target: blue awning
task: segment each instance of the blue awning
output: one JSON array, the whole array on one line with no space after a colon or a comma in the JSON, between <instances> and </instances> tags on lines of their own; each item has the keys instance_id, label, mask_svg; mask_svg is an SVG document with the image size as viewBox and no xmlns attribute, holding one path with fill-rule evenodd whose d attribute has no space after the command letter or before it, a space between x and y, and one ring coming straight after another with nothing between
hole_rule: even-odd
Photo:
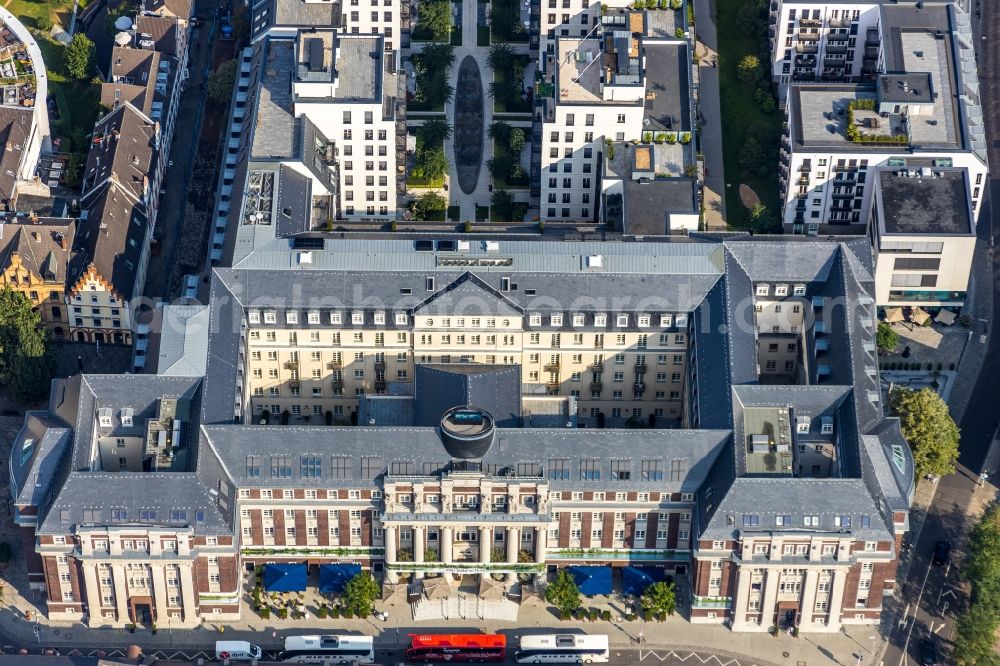
<instances>
[{"instance_id":1,"label":"blue awning","mask_svg":"<svg viewBox=\"0 0 1000 666\"><path fill-rule=\"evenodd\" d=\"M574 566L567 568L573 577L579 589L580 593L588 596L597 595L606 595L612 593L612 583L611 568L607 566Z\"/></svg>"},{"instance_id":2,"label":"blue awning","mask_svg":"<svg viewBox=\"0 0 1000 666\"><path fill-rule=\"evenodd\" d=\"M307 578L306 564L266 564L263 579L263 586L266 592L296 592L305 591Z\"/></svg>"},{"instance_id":3,"label":"blue awning","mask_svg":"<svg viewBox=\"0 0 1000 666\"><path fill-rule=\"evenodd\" d=\"M666 581L669 577L665 569L660 567L641 567L627 566L623 568L623 594L630 595L640 596L648 586L655 582Z\"/></svg>"},{"instance_id":4,"label":"blue awning","mask_svg":"<svg viewBox=\"0 0 1000 666\"><path fill-rule=\"evenodd\" d=\"M338 594L342 592L346 583L361 572L361 566L357 564L321 564L319 570L319 584L318 589L320 593L327 594Z\"/></svg>"}]
</instances>

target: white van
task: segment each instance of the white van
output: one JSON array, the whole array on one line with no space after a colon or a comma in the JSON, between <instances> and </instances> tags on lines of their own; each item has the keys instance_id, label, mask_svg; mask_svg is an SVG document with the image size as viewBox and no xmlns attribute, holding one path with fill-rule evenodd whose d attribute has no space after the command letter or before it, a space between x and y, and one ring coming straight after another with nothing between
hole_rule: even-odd
<instances>
[{"instance_id":1,"label":"white van","mask_svg":"<svg viewBox=\"0 0 1000 666\"><path fill-rule=\"evenodd\" d=\"M228 660L231 661L244 661L259 660L263 657L261 648L246 641L217 641L215 645L215 659L221 662Z\"/></svg>"}]
</instances>

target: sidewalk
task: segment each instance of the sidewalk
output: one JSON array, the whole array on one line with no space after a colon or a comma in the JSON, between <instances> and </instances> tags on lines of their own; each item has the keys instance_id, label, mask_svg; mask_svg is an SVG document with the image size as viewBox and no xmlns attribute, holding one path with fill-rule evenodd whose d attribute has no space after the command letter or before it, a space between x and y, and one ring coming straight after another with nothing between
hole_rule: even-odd
<instances>
[{"instance_id":1,"label":"sidewalk","mask_svg":"<svg viewBox=\"0 0 1000 666\"><path fill-rule=\"evenodd\" d=\"M247 611L247 621L220 629L219 625L208 623L194 629L174 631L162 624L155 636L147 629L139 629L134 634L122 629L90 629L82 625L40 625L40 636L37 641L33 633L33 624L15 616L8 607L0 611L0 629L13 647L55 647L65 653L67 648L76 648L83 652L98 650L108 651L121 650L131 644L140 645L147 653L157 651L185 651L190 659L198 656L189 653L209 650L216 640L249 640L267 650L279 649L285 637L323 630L374 635L377 649L397 649L409 643L408 634L417 631L453 631L503 633L515 641L522 633L538 633L539 628L609 635L613 649L634 649L655 651L695 652L751 661L759 666L804 663L837 663L854 665L860 655L866 664L871 663L872 635L878 632L872 626L855 626L834 634L801 634L798 638L786 635L772 637L765 633L733 633L719 625L692 625L680 616L674 616L662 623L626 622L559 622L548 607L523 606L517 622L482 621L477 619L440 621L418 624L412 622L408 606L379 606L387 609L391 618L385 623L369 620L320 620L312 616L307 620L261 620ZM641 636L644 640L640 645L634 641Z\"/></svg>"},{"instance_id":2,"label":"sidewalk","mask_svg":"<svg viewBox=\"0 0 1000 666\"><path fill-rule=\"evenodd\" d=\"M980 335L984 333L988 336L991 329L989 325L993 309L992 268L992 251L984 241L979 240L976 245L970 282L966 304L962 312L974 320L972 334L964 350L958 368L958 374L948 402L952 417L957 423L961 423L966 408L974 390L988 347L987 342L980 341Z\"/></svg>"},{"instance_id":3,"label":"sidewalk","mask_svg":"<svg viewBox=\"0 0 1000 666\"><path fill-rule=\"evenodd\" d=\"M706 176L703 190L704 202L704 221L706 230L726 230L725 191L718 69L711 64L717 59L718 46L714 17L715 5L714 0L695 0L695 29L696 33L695 54L698 59L699 75L699 113L701 150L704 157Z\"/></svg>"}]
</instances>

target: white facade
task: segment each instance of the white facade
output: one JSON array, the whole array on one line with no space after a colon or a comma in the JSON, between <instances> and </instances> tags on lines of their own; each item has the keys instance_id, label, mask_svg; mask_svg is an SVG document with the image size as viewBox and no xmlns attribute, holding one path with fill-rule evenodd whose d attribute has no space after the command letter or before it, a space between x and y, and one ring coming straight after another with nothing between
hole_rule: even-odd
<instances>
[{"instance_id":1,"label":"white facade","mask_svg":"<svg viewBox=\"0 0 1000 666\"><path fill-rule=\"evenodd\" d=\"M874 74L878 67L879 49L877 32L869 34L870 29L878 29L879 5L874 3L833 3L829 5L815 2L772 2L769 20L773 30L771 71L773 79L782 86L795 81L859 81Z\"/></svg>"}]
</instances>

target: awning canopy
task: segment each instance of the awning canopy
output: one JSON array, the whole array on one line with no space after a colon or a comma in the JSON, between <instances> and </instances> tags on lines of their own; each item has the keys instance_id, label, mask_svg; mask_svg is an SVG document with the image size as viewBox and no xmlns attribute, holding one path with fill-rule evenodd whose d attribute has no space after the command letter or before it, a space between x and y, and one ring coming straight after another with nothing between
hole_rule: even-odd
<instances>
[{"instance_id":1,"label":"awning canopy","mask_svg":"<svg viewBox=\"0 0 1000 666\"><path fill-rule=\"evenodd\" d=\"M611 568L607 566L575 566L567 568L573 577L579 589L580 593L588 596L597 595L606 595L611 593L612 589L612 583Z\"/></svg>"},{"instance_id":2,"label":"awning canopy","mask_svg":"<svg viewBox=\"0 0 1000 666\"><path fill-rule=\"evenodd\" d=\"M913 323L921 326L925 324L932 316L920 307L914 307L910 313L910 318Z\"/></svg>"},{"instance_id":3,"label":"awning canopy","mask_svg":"<svg viewBox=\"0 0 1000 666\"><path fill-rule=\"evenodd\" d=\"M342 592L346 583L361 572L361 566L357 564L321 564L319 570L319 584L318 589L321 594L338 594Z\"/></svg>"},{"instance_id":4,"label":"awning canopy","mask_svg":"<svg viewBox=\"0 0 1000 666\"><path fill-rule=\"evenodd\" d=\"M452 589L447 575L444 575L433 578L423 578L423 591L427 599L431 600L438 599L445 599L450 597L452 593Z\"/></svg>"},{"instance_id":5,"label":"awning canopy","mask_svg":"<svg viewBox=\"0 0 1000 666\"><path fill-rule=\"evenodd\" d=\"M627 566L623 568L623 594L638 596L642 595L646 588L653 583L658 582L666 581L669 577L664 568L656 567L641 567Z\"/></svg>"},{"instance_id":6,"label":"awning canopy","mask_svg":"<svg viewBox=\"0 0 1000 666\"><path fill-rule=\"evenodd\" d=\"M957 317L955 313L945 309L941 309L935 317L935 321L936 321L945 325L953 325Z\"/></svg>"},{"instance_id":7,"label":"awning canopy","mask_svg":"<svg viewBox=\"0 0 1000 666\"><path fill-rule=\"evenodd\" d=\"M479 597L485 600L491 600L498 601L503 599L506 594L506 587L504 583L496 580L491 576L481 576L479 584Z\"/></svg>"},{"instance_id":8,"label":"awning canopy","mask_svg":"<svg viewBox=\"0 0 1000 666\"><path fill-rule=\"evenodd\" d=\"M905 320L905 316L901 307L893 307L885 310L884 321L888 323L897 323Z\"/></svg>"},{"instance_id":9,"label":"awning canopy","mask_svg":"<svg viewBox=\"0 0 1000 666\"><path fill-rule=\"evenodd\" d=\"M306 564L267 564L264 571L263 584L264 590L268 592L297 592L306 590L307 573Z\"/></svg>"}]
</instances>

